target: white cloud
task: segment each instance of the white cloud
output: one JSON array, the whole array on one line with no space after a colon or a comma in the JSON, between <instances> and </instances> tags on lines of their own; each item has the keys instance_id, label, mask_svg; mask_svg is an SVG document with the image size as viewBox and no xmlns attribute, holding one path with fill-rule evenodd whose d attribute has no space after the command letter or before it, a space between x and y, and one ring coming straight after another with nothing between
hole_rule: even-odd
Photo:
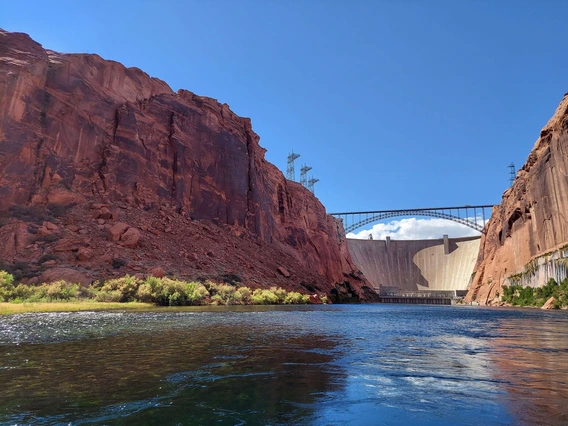
<instances>
[{"instance_id":1,"label":"white cloud","mask_svg":"<svg viewBox=\"0 0 568 426\"><path fill-rule=\"evenodd\" d=\"M383 240L388 236L393 239L400 240L437 239L442 238L445 233L451 238L471 236L480 236L479 232L473 229L455 222L444 219L436 218L421 219L411 218L405 218L385 223L377 223L370 229L360 231L356 233L348 233L346 238L368 239L370 234L375 239L379 239ZM483 224L482 219L478 217L478 223Z\"/></svg>"}]
</instances>

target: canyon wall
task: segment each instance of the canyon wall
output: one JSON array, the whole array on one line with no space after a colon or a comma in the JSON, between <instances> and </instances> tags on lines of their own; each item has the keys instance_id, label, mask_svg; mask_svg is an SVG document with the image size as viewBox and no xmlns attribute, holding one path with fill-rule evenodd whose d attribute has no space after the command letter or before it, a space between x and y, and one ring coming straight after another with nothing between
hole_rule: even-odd
<instances>
[{"instance_id":1,"label":"canyon wall","mask_svg":"<svg viewBox=\"0 0 568 426\"><path fill-rule=\"evenodd\" d=\"M348 247L354 262L374 288L385 287L397 287L403 290L465 290L469 285L479 249L480 238L476 237L448 238L448 253L445 252L444 239L416 240L368 240L348 239Z\"/></svg>"},{"instance_id":2,"label":"canyon wall","mask_svg":"<svg viewBox=\"0 0 568 426\"><path fill-rule=\"evenodd\" d=\"M67 206L70 212L51 225L61 239L77 238L77 228L84 229L81 245L103 256L116 249L106 234L115 223L129 221L126 225L140 234L140 242L133 247L120 246L125 255L137 259L141 269L149 263L143 260L147 254L157 263L169 261L172 255L153 245L157 240L166 246L173 240L179 241L176 251L177 273L210 272L221 264L231 264L231 271L246 269L258 280L280 284L292 276L296 284L329 292L339 282L342 289L364 298L366 283L362 277L352 278L354 268L344 241L341 223L327 214L322 204L300 184L286 180L277 168L265 160L263 149L249 119L236 116L226 104L182 90L175 92L165 83L139 70L89 54L63 54L47 50L24 34L0 31L0 211L13 211L14 206ZM13 218L0 231L7 242L0 249L0 260L15 262L22 259L31 261L54 250L50 242L35 241L31 234L39 230ZM214 234L219 230L217 261L212 260L204 243L198 247L191 234ZM77 268L90 266L90 277L113 272L107 268L78 263L75 258L62 256L57 262ZM234 259L243 240L253 240L258 247L240 261ZM254 273L262 264L271 265L263 272ZM199 237L214 245L215 238ZM175 222L177 229L172 231L169 222ZM99 234L106 239L104 243L97 240ZM201 230L199 223L212 232ZM275 274L277 264L282 271Z\"/></svg>"},{"instance_id":3,"label":"canyon wall","mask_svg":"<svg viewBox=\"0 0 568 426\"><path fill-rule=\"evenodd\" d=\"M566 264L568 237L568 96L565 96L551 119L542 130L524 166L520 169L512 186L503 195L501 204L494 208L481 242L481 247L476 267L476 274L466 300L487 304L496 303L503 285L518 284L537 286L542 286L551 278L563 280L566 276Z\"/></svg>"}]
</instances>

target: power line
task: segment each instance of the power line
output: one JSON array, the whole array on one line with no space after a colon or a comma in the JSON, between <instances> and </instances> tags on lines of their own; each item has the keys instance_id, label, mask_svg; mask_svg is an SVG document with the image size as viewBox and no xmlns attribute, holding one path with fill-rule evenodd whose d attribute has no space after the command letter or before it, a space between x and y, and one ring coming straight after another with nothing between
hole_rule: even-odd
<instances>
[{"instance_id":1,"label":"power line","mask_svg":"<svg viewBox=\"0 0 568 426\"><path fill-rule=\"evenodd\" d=\"M295 171L294 162L298 157L299 159L300 155L295 153L292 151L288 156L287 169L286 177L290 180L295 181Z\"/></svg>"},{"instance_id":2,"label":"power line","mask_svg":"<svg viewBox=\"0 0 568 426\"><path fill-rule=\"evenodd\" d=\"M307 183L307 187L309 191L315 194L314 189L314 184L320 181L319 180L319 179L311 177L308 181Z\"/></svg>"},{"instance_id":3,"label":"power line","mask_svg":"<svg viewBox=\"0 0 568 426\"><path fill-rule=\"evenodd\" d=\"M510 170L510 178L509 176L510 185L512 186L516 177L515 165L512 161L511 163L508 167Z\"/></svg>"},{"instance_id":4,"label":"power line","mask_svg":"<svg viewBox=\"0 0 568 426\"><path fill-rule=\"evenodd\" d=\"M311 170L313 168L310 166L308 166L304 164L304 165L300 170L300 182L302 186L307 187L307 172Z\"/></svg>"}]
</instances>

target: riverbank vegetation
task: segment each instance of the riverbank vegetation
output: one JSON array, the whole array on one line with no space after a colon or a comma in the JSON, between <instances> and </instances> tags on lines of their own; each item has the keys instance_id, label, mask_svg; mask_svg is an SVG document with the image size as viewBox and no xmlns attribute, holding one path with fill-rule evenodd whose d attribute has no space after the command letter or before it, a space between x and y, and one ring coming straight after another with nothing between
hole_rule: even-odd
<instances>
[{"instance_id":1,"label":"riverbank vegetation","mask_svg":"<svg viewBox=\"0 0 568 426\"><path fill-rule=\"evenodd\" d=\"M568 306L568 277L558 284L554 279L550 279L546 285L538 288L526 287L519 285L503 286L503 293L501 297L502 301L509 303L515 306L530 306L539 307L543 306L550 297L554 297L556 300L553 305L556 309Z\"/></svg>"},{"instance_id":2,"label":"riverbank vegetation","mask_svg":"<svg viewBox=\"0 0 568 426\"><path fill-rule=\"evenodd\" d=\"M209 281L201 282L189 282L178 279L149 277L143 280L129 275L119 278L96 282L88 287L60 280L55 282L32 285L15 282L13 275L0 270L0 302L15 304L36 303L36 304L80 302L89 302L93 307L111 303L135 303L162 306L232 305L256 305L301 304L309 303L309 296L296 292L289 292L281 288L259 289L253 290L245 286L237 286ZM3 310L7 309L4 305Z\"/></svg>"}]
</instances>

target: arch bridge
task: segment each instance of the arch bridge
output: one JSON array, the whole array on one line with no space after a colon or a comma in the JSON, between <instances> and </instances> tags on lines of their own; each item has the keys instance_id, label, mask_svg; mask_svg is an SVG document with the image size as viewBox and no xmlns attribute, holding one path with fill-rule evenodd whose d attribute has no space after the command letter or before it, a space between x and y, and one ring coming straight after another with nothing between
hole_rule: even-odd
<instances>
[{"instance_id":1,"label":"arch bridge","mask_svg":"<svg viewBox=\"0 0 568 426\"><path fill-rule=\"evenodd\" d=\"M334 217L342 219L344 227L346 233L349 233L363 226L386 219L391 218L407 216L425 216L450 220L469 227L479 232L483 233L486 222L494 205L467 205L463 206L410 209L355 212L329 213ZM486 214L486 209L489 209L489 214Z\"/></svg>"}]
</instances>

